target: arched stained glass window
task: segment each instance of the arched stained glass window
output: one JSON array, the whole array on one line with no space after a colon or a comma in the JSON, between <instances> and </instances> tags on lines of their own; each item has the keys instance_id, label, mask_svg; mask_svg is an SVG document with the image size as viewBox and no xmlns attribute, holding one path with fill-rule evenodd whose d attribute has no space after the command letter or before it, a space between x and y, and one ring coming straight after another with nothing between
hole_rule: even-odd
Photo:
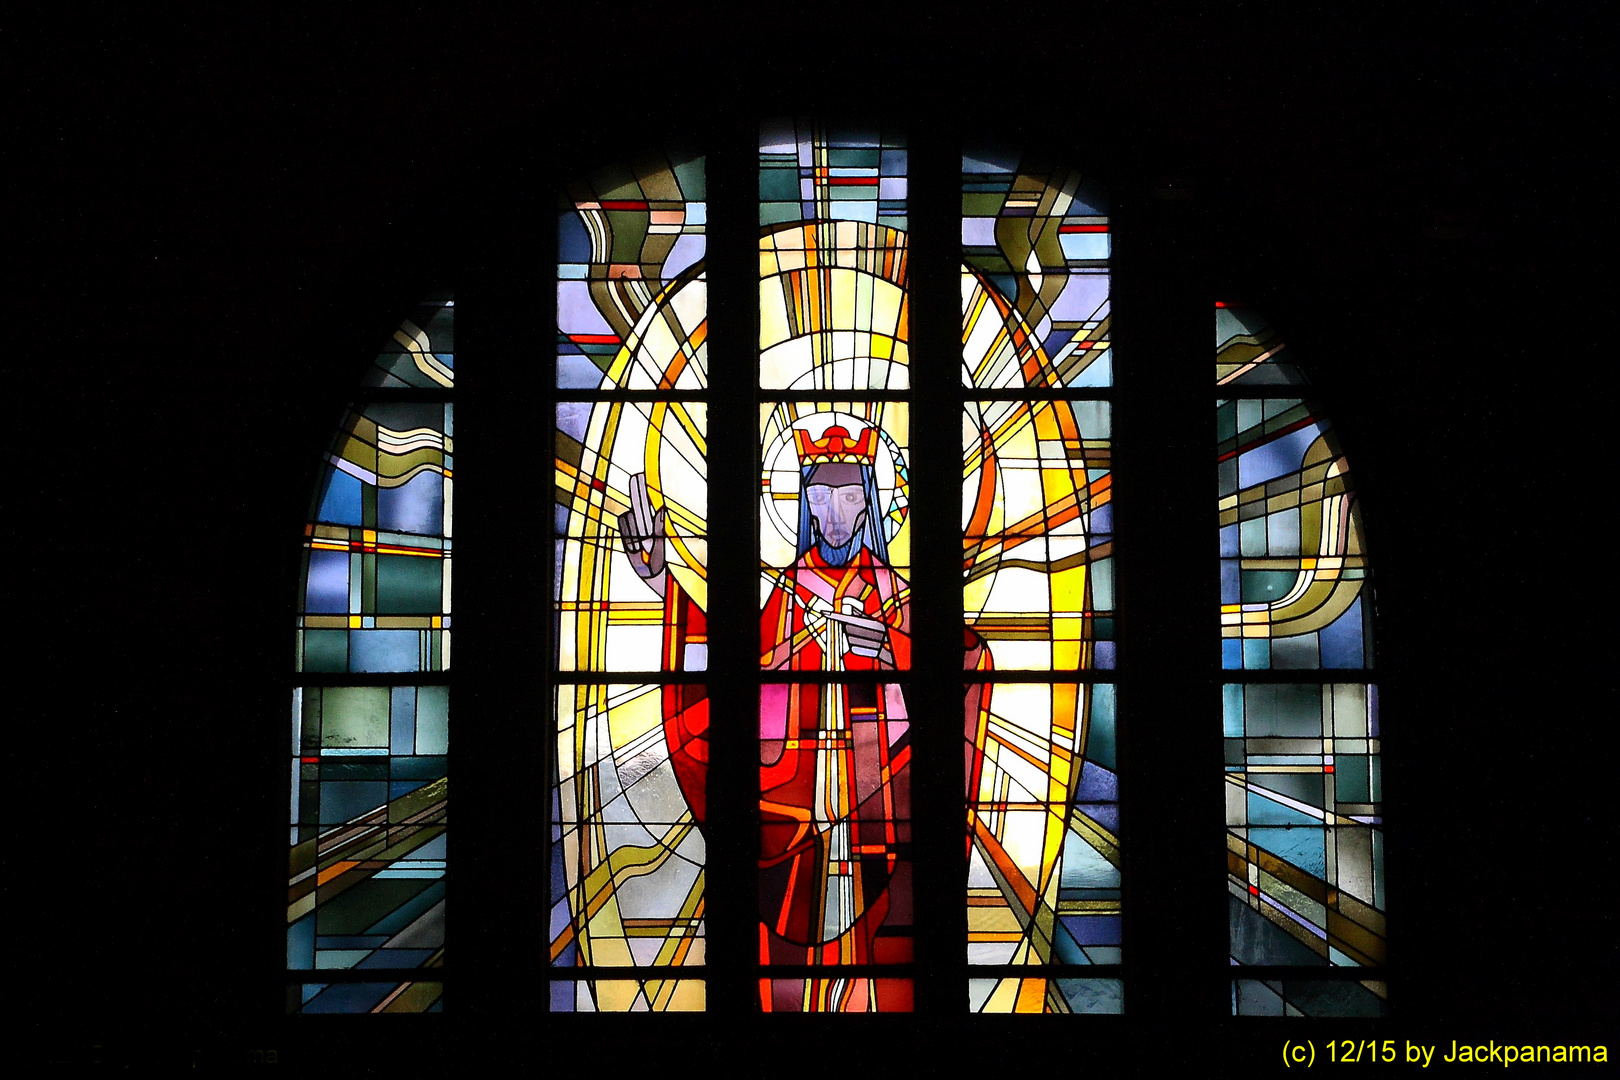
<instances>
[{"instance_id":1,"label":"arched stained glass window","mask_svg":"<svg viewBox=\"0 0 1620 1080\"><path fill-rule=\"evenodd\" d=\"M1345 455L1327 418L1307 397L1306 379L1270 326L1252 310L1221 303L1215 310L1218 387L1217 412L1223 686L1231 964L1274 969L1263 978L1233 978L1233 1012L1242 1015L1382 1015L1384 1007L1385 920L1378 697L1373 671L1372 599L1361 511ZM1309 978L1309 968L1363 968L1356 979Z\"/></svg>"},{"instance_id":2,"label":"arched stained glass window","mask_svg":"<svg viewBox=\"0 0 1620 1080\"><path fill-rule=\"evenodd\" d=\"M432 973L444 960L452 583L454 303L449 295L433 295L406 318L365 376L325 455L304 532L292 715L290 831L287 958L290 1012L437 1012L443 985Z\"/></svg>"},{"instance_id":3,"label":"arched stained glass window","mask_svg":"<svg viewBox=\"0 0 1620 1080\"><path fill-rule=\"evenodd\" d=\"M556 215L553 540L545 656L544 981L549 1012L839 1012L1112 1013L1127 1009L1129 959L1164 928L1130 917L1127 889L1138 871L1124 826L1156 813L1149 757L1120 753L1141 718L1130 689L1131 636L1116 634L1116 575L1151 519L1116 549L1114 435L1123 408L1152 400L1143 368L1126 366L1136 388L1115 392L1112 211L1091 177L1042 159L968 145L958 174L923 175L903 133L793 120L765 125L751 160L675 151L631 157L569 184ZM449 706L452 311L447 296L413 314L372 368L329 453L307 530L298 642L288 954L294 1012L441 1009L444 934L445 792ZM1218 307L1222 662L1229 882L1233 1011L1352 1016L1383 1009L1383 890L1376 689L1359 509L1335 438L1275 335L1250 313ZM1124 516L1152 515L1153 492L1139 492ZM1190 713L1145 718L1160 730L1193 723ZM1122 815L1121 783L1143 785Z\"/></svg>"}]
</instances>

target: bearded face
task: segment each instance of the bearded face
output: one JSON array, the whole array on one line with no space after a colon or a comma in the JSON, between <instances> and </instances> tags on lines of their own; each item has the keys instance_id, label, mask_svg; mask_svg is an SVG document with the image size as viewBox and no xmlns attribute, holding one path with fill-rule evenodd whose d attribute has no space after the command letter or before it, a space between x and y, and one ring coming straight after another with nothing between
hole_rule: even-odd
<instances>
[{"instance_id":1,"label":"bearded face","mask_svg":"<svg viewBox=\"0 0 1620 1080\"><path fill-rule=\"evenodd\" d=\"M857 553L869 510L866 493L858 466L839 464L818 467L804 490L816 536L817 551L829 565L843 566Z\"/></svg>"}]
</instances>

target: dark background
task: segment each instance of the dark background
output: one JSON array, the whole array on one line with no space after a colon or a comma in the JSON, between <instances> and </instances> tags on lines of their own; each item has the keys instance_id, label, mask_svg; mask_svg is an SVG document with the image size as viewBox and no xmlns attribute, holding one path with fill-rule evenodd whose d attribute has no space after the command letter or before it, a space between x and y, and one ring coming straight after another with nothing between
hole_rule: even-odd
<instances>
[{"instance_id":1,"label":"dark background","mask_svg":"<svg viewBox=\"0 0 1620 1080\"><path fill-rule=\"evenodd\" d=\"M16 576L11 717L21 791L7 878L26 1041L56 1061L241 1061L264 1049L291 1063L333 1052L417 1063L460 1054L533 1062L588 1052L542 1015L495 1024L469 1010L423 1020L328 1022L280 1016L285 724L296 542L316 458L362 365L420 290L490 273L496 241L546 209L566 172L755 110L882 107L917 131L953 129L1063 150L1129 200L1184 204L1216 288L1265 311L1316 379L1360 479L1379 583L1380 647L1400 707L1387 716L1393 1014L1383 1025L1314 1029L1417 1040L1594 1041L1616 1016L1610 735L1616 712L1608 650L1607 434L1615 405L1603 330L1614 305L1595 239L1613 216L1598 194L1612 132L1612 59L1580 18L1521 3L1486 14L1356 10L1337 20L1215 7L1100 15L1083 6L906 15L865 9L846 27L797 9L747 24L665 10L506 21L414 8L384 19L262 13L221 18L90 14L10 37L24 79L10 111L13 250L24 354L12 353ZM890 1025L901 1045L1112 1057L1160 1047L1191 1060L1275 1061L1284 1027L1162 1015L1070 1024ZM737 1033L644 1020L704 1056ZM540 365L549 347L538 333L520 360ZM457 883L502 873L467 865ZM549 251L522 272L542 278Z\"/></svg>"}]
</instances>

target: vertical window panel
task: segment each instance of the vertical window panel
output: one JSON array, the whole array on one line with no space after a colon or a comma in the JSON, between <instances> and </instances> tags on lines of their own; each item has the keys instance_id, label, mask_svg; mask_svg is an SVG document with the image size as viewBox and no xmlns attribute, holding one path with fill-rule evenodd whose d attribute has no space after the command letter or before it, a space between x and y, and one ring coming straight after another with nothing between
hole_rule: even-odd
<instances>
[{"instance_id":1,"label":"vertical window panel","mask_svg":"<svg viewBox=\"0 0 1620 1080\"><path fill-rule=\"evenodd\" d=\"M685 1012L706 1008L705 874L709 703L705 685L678 681L583 682L593 673L688 673L708 670L708 411L705 163L699 155L669 151L612 164L570 186L561 206L557 273L558 349L554 430L553 690L548 838L549 1010L556 1012ZM648 977L663 967L683 969L680 978Z\"/></svg>"},{"instance_id":2,"label":"vertical window panel","mask_svg":"<svg viewBox=\"0 0 1620 1080\"><path fill-rule=\"evenodd\" d=\"M1348 462L1325 415L1293 388L1307 381L1276 333L1256 312L1219 303L1216 312L1217 383L1247 388L1248 396L1216 399L1222 666L1230 676L1222 691L1230 959L1231 965L1379 971L1387 965L1380 725L1377 685L1365 677L1374 668L1371 574L1358 499ZM1388 986L1380 979L1239 979L1232 980L1233 1015L1382 1016ZM1355 673L1332 682L1332 671Z\"/></svg>"},{"instance_id":3,"label":"vertical window panel","mask_svg":"<svg viewBox=\"0 0 1620 1080\"><path fill-rule=\"evenodd\" d=\"M886 975L884 967L914 960L910 790L910 724L904 683L840 679L840 675L911 668L909 404L890 395L883 400L780 400L760 405L760 667L798 677L763 684L760 691L759 964L827 967L826 977L761 979L759 1007L765 1012L892 1012L912 1009L912 980ZM910 387L905 144L897 135L783 121L763 127L760 148L760 261L758 385L766 391L904 391Z\"/></svg>"},{"instance_id":4,"label":"vertical window panel","mask_svg":"<svg viewBox=\"0 0 1620 1080\"><path fill-rule=\"evenodd\" d=\"M964 703L965 792L969 826L966 906L968 964L1005 971L967 980L970 1011L989 1013L1119 1012L1122 1008L1122 980L1080 975L1084 968L1120 964L1123 960L1115 687L1106 681L1051 682L1056 672L1110 671L1115 665L1111 402L1087 396L1112 383L1109 331L1109 221L1104 198L1074 170L1045 168L1006 153L974 148L962 158L961 383L966 388L1001 391L998 397L964 395L962 406L962 520L966 670L974 672ZM997 671L1047 675L1043 681L997 681ZM1047 968L1031 979L1016 969Z\"/></svg>"},{"instance_id":5,"label":"vertical window panel","mask_svg":"<svg viewBox=\"0 0 1620 1080\"><path fill-rule=\"evenodd\" d=\"M451 687L421 678L450 670L454 445L453 406L447 398L454 381L454 300L445 293L424 300L403 322L360 381L376 395L349 407L326 454L304 531L300 578L291 756L287 934L288 1010L309 1013L440 1011L443 983L403 976L405 969L436 969L444 966L447 856L447 788ZM354 980L360 972L377 973L378 981ZM362 683L345 681L356 673L375 677Z\"/></svg>"}]
</instances>

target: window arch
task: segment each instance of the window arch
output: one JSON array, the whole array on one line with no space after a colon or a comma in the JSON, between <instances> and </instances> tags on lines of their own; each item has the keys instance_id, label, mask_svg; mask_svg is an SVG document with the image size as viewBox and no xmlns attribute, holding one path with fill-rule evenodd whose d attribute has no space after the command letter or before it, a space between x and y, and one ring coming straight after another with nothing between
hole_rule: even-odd
<instances>
[{"instance_id":1,"label":"window arch","mask_svg":"<svg viewBox=\"0 0 1620 1080\"><path fill-rule=\"evenodd\" d=\"M683 779L671 759L638 761L662 736L665 746L698 748L707 727L699 724L710 683L722 678L706 625L707 610L690 602L710 588L703 554L712 537L706 473L711 405L718 405L706 372L709 358L707 199L700 159L680 154L647 160L572 192L559 229L558 355L555 406L559 463L569 465L572 490L559 500L554 581L574 591L556 593L554 709L581 748L603 733L616 772L628 771L626 791L667 766L685 806L667 810L670 821L575 821L578 842L611 829L641 828L664 853L660 866L698 866L704 830L694 828L689 810L708 780ZM1072 608L1060 609L1049 590L1044 664L1026 659L984 667L998 673L992 694L1027 703L1044 695L1071 738L1101 716L1100 698L1112 698L1112 532L1108 449L1112 437L1112 355L1107 334L1106 245L1094 259L1100 237L1107 237L1106 208L1074 200L1076 188L1059 175L1015 162L965 160L962 233L966 245L950 276L959 284L970 342L960 389L922 388L914 343L901 331L910 322L904 292L891 320L876 298L902 259L913 258L901 201L879 195L871 200L875 219L851 223L854 239L842 246L833 204L861 201L832 195L834 170L873 169L878 190L905 172L885 174L885 151L904 147L840 145L837 133L813 132L801 142L828 155L826 165L792 163L810 173L813 195L796 212L830 215L765 233L778 272L763 277L791 278L782 270L782 253L809 250L804 238L828 225L835 253L830 271L849 270L847 292L870 298L867 324L796 334L786 306L781 326L787 332L768 340L764 316L759 351L781 353L780 374L762 374L757 395L772 402L783 434L798 425L810 443L828 444L832 423L812 427L800 423L807 414L834 414L867 424L897 448L886 452L892 467L914 450L882 418L946 400L969 419L980 437L964 446L968 460L991 449L1001 471L1021 469L1041 477L1041 485L1067 474L1067 499L1087 518L1078 549L1087 572ZM950 966L974 1008L1006 1011L1110 1011L1120 1002L1118 789L1109 768L1112 745L1099 741L1062 783L1050 802L1066 811L1084 803L1090 828L1060 824L1057 835L1074 835L1089 849L1071 851L1068 839L1035 859L1033 877L1055 887L1053 897L1091 905L1068 908L1097 924L1113 918L1112 938L1055 929L1065 925L1060 903L1042 912L1041 897L1030 898L1012 946L1045 953L1040 974L1006 970L1026 958L975 974L970 963ZM703 1003L714 964L701 968L710 933L698 875L682 871L686 891L672 912L620 924L624 964L584 974L554 970L549 975L553 1008L689 1009ZM802 1008L909 999L918 961L888 957L893 967L867 970L834 964L834 975L872 979L863 999L835 981L796 969L779 978L766 967L754 971L765 982L787 982ZM570 860L561 792L550 806L554 874L552 961L578 960L580 912L602 901L585 866L569 878ZM676 556L665 555L668 582L656 601L635 590L649 587L628 561L638 553L623 543L633 524L644 528L663 511L665 536ZM986 862L980 878L970 878L967 908L1020 893ZM1034 573L1052 580L1056 564L1076 553L1046 555L1047 567L1031 570L1027 553L990 560L996 574ZM994 588L984 588L977 617L990 630L1013 625L1020 609L988 603ZM980 522L980 531L965 537L983 550L1007 546L1007 523ZM896 501L897 482L881 491L882 509L912 526L910 497ZM1010 501L1006 479L975 485L963 498L969 508L981 488L991 503ZM970 814L1006 817L1007 799L976 799L969 791ZM846 251L853 263L878 250L896 258L875 273L837 260ZM875 164L832 165L829 152L877 150ZM971 199L1002 183L998 212L973 214ZM803 676L748 675L753 687L799 686ZM1037 641L1027 626L985 642L991 658L996 644ZM809 338L810 362L787 361L797 339ZM1051 517L1021 539L1042 538L1064 526ZM760 296L792 293L792 283L762 281ZM837 333L866 334L859 348L840 351ZM936 666L914 669L906 682L927 697L920 683ZM667 498L683 482L666 480L684 468L689 496ZM973 913L962 918L963 942L974 945ZM993 574L968 566L967 589ZM1065 614L1081 625L1066 637L1056 625ZM1085 869L1067 882L1060 866L1065 860ZM981 324L992 329L983 347L970 343ZM1003 727L1018 727L991 707L983 711ZM777 1004L777 987L764 987L758 1000ZM831 272L821 294L836 309ZM1012 730L1000 753L1011 753L1021 736ZM1057 896L1068 888L1115 895ZM837 366L864 353L870 365ZM1108 737L1112 737L1112 700L1107 702ZM815 360L817 334L828 348ZM723 675L729 684L739 674L735 664ZM589 804L600 814L613 800ZM648 968L691 967L673 974Z\"/></svg>"},{"instance_id":2,"label":"window arch","mask_svg":"<svg viewBox=\"0 0 1620 1080\"><path fill-rule=\"evenodd\" d=\"M308 1013L429 1012L442 1009L443 982L433 977L445 954L452 563L454 416L454 299L432 293L404 319L367 371L326 452L303 534L293 691L287 928L288 1010Z\"/></svg>"},{"instance_id":3,"label":"window arch","mask_svg":"<svg viewBox=\"0 0 1620 1080\"><path fill-rule=\"evenodd\" d=\"M1381 742L1368 559L1359 500L1339 438L1320 407L1308 400L1309 382L1272 327L1251 308L1218 302L1215 311L1217 388L1217 421L1220 533L1223 696L1232 964L1281 968L1368 968L1378 975L1386 960L1382 817ZM1382 1015L1388 987L1380 977L1357 981L1312 979L1302 971L1281 977L1233 979L1233 1012L1242 1015Z\"/></svg>"}]
</instances>

